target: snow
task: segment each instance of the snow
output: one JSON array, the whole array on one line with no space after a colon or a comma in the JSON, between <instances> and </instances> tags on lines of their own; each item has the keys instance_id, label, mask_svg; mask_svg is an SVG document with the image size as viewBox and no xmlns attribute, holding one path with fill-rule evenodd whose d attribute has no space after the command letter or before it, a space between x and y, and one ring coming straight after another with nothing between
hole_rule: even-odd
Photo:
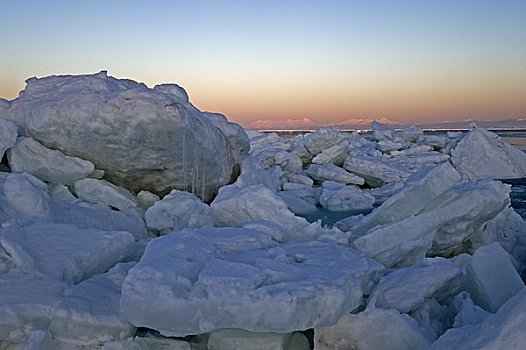
<instances>
[{"instance_id":1,"label":"snow","mask_svg":"<svg viewBox=\"0 0 526 350\"><path fill-rule=\"evenodd\" d=\"M333 324L345 313L351 311L360 305L363 294L368 294L378 275L384 269L381 265L348 248L327 242L300 242L277 245L268 235L245 229L229 229L223 232L225 238L217 238L217 233L228 229L203 228L188 229L152 240L138 264L130 270L123 285L121 306L124 316L137 326L154 328L166 336L182 336L207 332L225 328L240 328L255 332L267 332L286 333L296 330ZM230 232L238 235L235 244L218 244L228 238Z\"/></svg>"},{"instance_id":2,"label":"snow","mask_svg":"<svg viewBox=\"0 0 526 350\"><path fill-rule=\"evenodd\" d=\"M28 137L18 137L16 143L8 152L9 164L13 172L27 172L32 174L44 181L71 185L76 181L88 177L95 169L93 163L76 157L70 157L57 150L52 150L44 146L38 142Z\"/></svg>"},{"instance_id":3,"label":"snow","mask_svg":"<svg viewBox=\"0 0 526 350\"><path fill-rule=\"evenodd\" d=\"M0 150L8 159L0 167L0 349L56 349L60 350L117 349L310 349L306 336L313 332L315 349L520 348L524 343L524 283L520 276L526 276L526 223L510 206L510 186L491 179L524 176L525 155L492 134L475 126L466 134L431 135L414 126L396 130L386 124L374 123L372 136L326 128L292 138L244 130L218 113L201 112L189 102L188 94L178 84L162 84L151 89L130 80L113 79L103 72L93 75L32 78L15 101L0 100Z\"/></svg>"},{"instance_id":4,"label":"snow","mask_svg":"<svg viewBox=\"0 0 526 350\"><path fill-rule=\"evenodd\" d=\"M38 222L24 224L20 223L4 224L0 230L0 243L12 259L16 267L26 272L39 273L67 283L77 283L97 273L104 272L117 263L128 259L134 250L135 244L133 236L129 232L119 231L104 231L92 229L80 229L72 225Z\"/></svg>"}]
</instances>

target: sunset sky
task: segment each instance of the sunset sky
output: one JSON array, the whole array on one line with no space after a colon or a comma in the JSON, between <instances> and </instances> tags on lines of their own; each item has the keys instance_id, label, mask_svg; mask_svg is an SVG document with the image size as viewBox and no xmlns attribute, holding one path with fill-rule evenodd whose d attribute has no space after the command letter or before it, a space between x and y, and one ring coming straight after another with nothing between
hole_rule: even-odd
<instances>
[{"instance_id":1,"label":"sunset sky","mask_svg":"<svg viewBox=\"0 0 526 350\"><path fill-rule=\"evenodd\" d=\"M284 1L156 1L82 1L0 0L0 97L14 99L24 87L24 80L32 76L89 73L107 70L109 75L141 81L150 86L163 82L176 82L187 90L194 105L203 110L222 112L230 119L247 125L259 119L302 119L329 122L353 118L378 118L384 116L403 122L424 122L444 120L526 118L526 1L465 1L459 0L371 1Z\"/></svg>"}]
</instances>

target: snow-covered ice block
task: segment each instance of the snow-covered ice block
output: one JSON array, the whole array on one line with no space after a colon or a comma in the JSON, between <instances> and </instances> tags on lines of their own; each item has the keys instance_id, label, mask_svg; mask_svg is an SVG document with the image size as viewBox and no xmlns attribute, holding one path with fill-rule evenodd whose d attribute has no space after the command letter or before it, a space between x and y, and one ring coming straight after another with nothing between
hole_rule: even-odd
<instances>
[{"instance_id":1,"label":"snow-covered ice block","mask_svg":"<svg viewBox=\"0 0 526 350\"><path fill-rule=\"evenodd\" d=\"M40 180L29 174L8 174L4 179L0 179L0 218L3 222L13 218L20 219L36 219L47 220L53 215L49 196L47 192L47 186Z\"/></svg>"},{"instance_id":2,"label":"snow-covered ice block","mask_svg":"<svg viewBox=\"0 0 526 350\"><path fill-rule=\"evenodd\" d=\"M344 169L337 166L331 163L324 163L322 164L311 164L307 169L306 173L313 178L321 182L326 181L332 181L339 182L343 184L350 184L363 185L366 181L360 177L350 173Z\"/></svg>"},{"instance_id":3,"label":"snow-covered ice block","mask_svg":"<svg viewBox=\"0 0 526 350\"><path fill-rule=\"evenodd\" d=\"M130 192L107 181L89 178L79 180L74 183L74 189L77 196L83 200L90 203L106 205L123 211L141 211L137 199Z\"/></svg>"},{"instance_id":4,"label":"snow-covered ice block","mask_svg":"<svg viewBox=\"0 0 526 350\"><path fill-rule=\"evenodd\" d=\"M422 169L428 166L442 163L446 162L450 159L450 155L441 152L433 151L426 152L422 152L414 153L407 155L403 157L397 157L396 160L400 167L402 167L411 173Z\"/></svg>"},{"instance_id":5,"label":"snow-covered ice block","mask_svg":"<svg viewBox=\"0 0 526 350\"><path fill-rule=\"evenodd\" d=\"M208 342L208 350L230 350L234 349L251 350L310 350L308 339L302 334L297 332L281 334L275 333L254 333L239 329L227 329L216 331L211 333Z\"/></svg>"},{"instance_id":6,"label":"snow-covered ice block","mask_svg":"<svg viewBox=\"0 0 526 350\"><path fill-rule=\"evenodd\" d=\"M246 130L247 135L250 141L250 152L251 154L266 148L273 148L288 151L291 147L290 143L289 143L284 139L277 134L272 132L262 133L255 130Z\"/></svg>"},{"instance_id":7,"label":"snow-covered ice block","mask_svg":"<svg viewBox=\"0 0 526 350\"><path fill-rule=\"evenodd\" d=\"M474 179L491 178L495 179L518 178L526 177L526 154L518 149L510 145L504 141L495 134L478 127L474 126L472 128L457 145L452 152L452 162L459 171L470 180Z\"/></svg>"},{"instance_id":8,"label":"snow-covered ice block","mask_svg":"<svg viewBox=\"0 0 526 350\"><path fill-rule=\"evenodd\" d=\"M466 241L487 222L499 214L509 203L509 186L495 181L483 181L478 183L471 183L455 185L440 195L427 206L424 211L417 215L410 216L405 219L393 223L376 226L354 240L352 244L355 248L376 259L387 266L398 266L411 265L424 257L428 253L432 255L449 254L461 244Z\"/></svg>"},{"instance_id":9,"label":"snow-covered ice block","mask_svg":"<svg viewBox=\"0 0 526 350\"><path fill-rule=\"evenodd\" d=\"M377 143L377 149L383 152L383 153L387 153L393 151L397 151L402 149L406 147L406 144L403 142L399 142L388 140L382 140Z\"/></svg>"},{"instance_id":10,"label":"snow-covered ice block","mask_svg":"<svg viewBox=\"0 0 526 350\"><path fill-rule=\"evenodd\" d=\"M0 274L0 340L6 340L18 343L25 342L29 336L24 332L32 327L47 328L51 319L56 304L61 297L63 289L67 286L65 283L42 276L29 273L25 273L14 269L5 274Z\"/></svg>"},{"instance_id":11,"label":"snow-covered ice block","mask_svg":"<svg viewBox=\"0 0 526 350\"><path fill-rule=\"evenodd\" d=\"M525 288L524 283L513 266L507 253L497 241L491 244L478 249L470 260L467 266L467 289L475 303L491 312L496 312L500 306L512 297Z\"/></svg>"},{"instance_id":12,"label":"snow-covered ice block","mask_svg":"<svg viewBox=\"0 0 526 350\"><path fill-rule=\"evenodd\" d=\"M393 308L403 313L407 313L417 308L425 303L429 299L433 297L440 299L458 293L461 287L461 270L452 262L443 258L430 258L419 264L404 268L398 269L382 278L370 298L370 302L379 307L388 309Z\"/></svg>"},{"instance_id":13,"label":"snow-covered ice block","mask_svg":"<svg viewBox=\"0 0 526 350\"><path fill-rule=\"evenodd\" d=\"M0 243L18 268L24 271L38 273L70 283L77 283L95 274L106 271L117 263L125 260L134 252L135 246L134 238L130 233L122 231L104 231L92 229L80 229L73 225L39 222L25 224L19 223L4 224L0 230Z\"/></svg>"},{"instance_id":14,"label":"snow-covered ice block","mask_svg":"<svg viewBox=\"0 0 526 350\"><path fill-rule=\"evenodd\" d=\"M404 141L409 142L413 142L418 141L419 137L423 135L423 130L413 125L401 129L400 131L400 135Z\"/></svg>"},{"instance_id":15,"label":"snow-covered ice block","mask_svg":"<svg viewBox=\"0 0 526 350\"><path fill-rule=\"evenodd\" d=\"M105 178L111 182L135 192L146 190L159 194L166 194L172 189L189 189L207 201L211 200L219 187L230 182L235 172L236 162L241 156L239 146L243 141L235 138L231 132L227 135L222 131L230 127L218 128L218 124L229 123L219 118L210 116L202 112L176 94L154 89L128 79L115 79L103 71L97 74L73 76L52 76L41 78L29 78L25 89L2 115L24 129L25 134L37 140L47 147L60 150L66 154L91 161L99 169L105 170ZM240 127L238 133L244 133Z\"/></svg>"},{"instance_id":16,"label":"snow-covered ice block","mask_svg":"<svg viewBox=\"0 0 526 350\"><path fill-rule=\"evenodd\" d=\"M145 214L145 221L148 228L164 234L174 230L178 230L186 227L195 228L205 226L213 226L215 222L212 211L209 206L201 201L198 197L191 193L177 190L172 190L170 193L147 210Z\"/></svg>"},{"instance_id":17,"label":"snow-covered ice block","mask_svg":"<svg viewBox=\"0 0 526 350\"><path fill-rule=\"evenodd\" d=\"M306 135L303 139L303 145L314 157L320 153L325 149L329 148L344 141L348 138L348 135L335 128L320 128L314 132Z\"/></svg>"},{"instance_id":18,"label":"snow-covered ice block","mask_svg":"<svg viewBox=\"0 0 526 350\"><path fill-rule=\"evenodd\" d=\"M215 200L211 203L211 207L216 218L217 224L224 227L232 226L237 227L249 222L262 220L273 222L283 227L290 239L309 238L304 236L303 230L308 224L305 219L295 216L288 208L286 203L275 193L263 185L254 185L240 189L230 186L221 188L219 193Z\"/></svg>"},{"instance_id":19,"label":"snow-covered ice block","mask_svg":"<svg viewBox=\"0 0 526 350\"><path fill-rule=\"evenodd\" d=\"M204 333L227 328L241 328L249 331L285 333L301 329L334 324L344 314L351 311L360 305L364 294L368 294L383 269L381 265L353 250L330 242L300 242L283 244L273 247L268 235L247 229L202 228L193 230L187 229L151 240L140 262L129 271L122 288L121 309L125 318L138 327L147 327L155 329L167 336L181 336ZM232 244L226 237L218 242L217 237L220 230L235 230L237 244ZM223 231L227 237L229 231Z\"/></svg>"},{"instance_id":20,"label":"snow-covered ice block","mask_svg":"<svg viewBox=\"0 0 526 350\"><path fill-rule=\"evenodd\" d=\"M506 302L498 311L495 315L490 315L482 322L476 325L450 329L435 342L430 348L430 350L447 350L454 349L477 350L483 349L487 350L492 349L496 350L505 349L523 349L526 342L526 333L523 328L526 323L526 289L522 289L518 294Z\"/></svg>"},{"instance_id":21,"label":"snow-covered ice block","mask_svg":"<svg viewBox=\"0 0 526 350\"><path fill-rule=\"evenodd\" d=\"M431 146L425 145L415 145L411 147L406 149L400 150L394 150L388 153L392 156L397 157L402 157L410 155L415 154L431 151L433 149Z\"/></svg>"},{"instance_id":22,"label":"snow-covered ice block","mask_svg":"<svg viewBox=\"0 0 526 350\"><path fill-rule=\"evenodd\" d=\"M338 166L342 166L344 162L347 157L347 150L350 144L346 141L342 141L328 148L323 149L321 152L312 159L312 163L322 164L323 163L330 163L334 164Z\"/></svg>"},{"instance_id":23,"label":"snow-covered ice block","mask_svg":"<svg viewBox=\"0 0 526 350\"><path fill-rule=\"evenodd\" d=\"M314 348L317 350L347 350L352 349L383 350L387 349L396 350L424 350L428 348L431 342L425 337L415 321L410 317L395 310L377 309L373 308L354 315L346 315L340 319L336 325L324 328L316 328L314 332Z\"/></svg>"},{"instance_id":24,"label":"snow-covered ice block","mask_svg":"<svg viewBox=\"0 0 526 350\"><path fill-rule=\"evenodd\" d=\"M122 212L111 210L107 208L94 206L81 202L77 198L73 199L71 194L66 194L67 189L61 187L62 196L55 194L53 200L48 193L46 185L40 180L29 174L12 173L0 180L0 222L4 222L10 219L20 220L24 219L69 224L74 224L81 228L90 228L115 231L127 231L133 234L136 239L144 238L146 234L146 228L144 222L136 212Z\"/></svg>"},{"instance_id":25,"label":"snow-covered ice block","mask_svg":"<svg viewBox=\"0 0 526 350\"><path fill-rule=\"evenodd\" d=\"M344 163L343 168L352 173L364 178L367 184L373 187L380 187L385 183L396 182L404 180L412 174L396 163L391 162L387 159L369 156L361 154L363 155L349 156Z\"/></svg>"},{"instance_id":26,"label":"snow-covered ice block","mask_svg":"<svg viewBox=\"0 0 526 350\"><path fill-rule=\"evenodd\" d=\"M371 128L373 132L373 136L376 141L389 140L393 140L396 134L396 132L391 126L381 123L377 121L373 121L371 127Z\"/></svg>"},{"instance_id":27,"label":"snow-covered ice block","mask_svg":"<svg viewBox=\"0 0 526 350\"><path fill-rule=\"evenodd\" d=\"M437 166L429 167L411 175L405 183L403 189L388 199L380 206L364 218L358 226L353 228L353 234L363 234L373 227L396 222L408 217L422 212L431 201L457 183L461 182L461 174L448 162Z\"/></svg>"},{"instance_id":28,"label":"snow-covered ice block","mask_svg":"<svg viewBox=\"0 0 526 350\"><path fill-rule=\"evenodd\" d=\"M365 191L351 185L347 186L343 185L343 184L331 181L325 181L322 186L322 189L319 200L321 206L331 211L360 211L372 209L375 201L375 198Z\"/></svg>"},{"instance_id":29,"label":"snow-covered ice block","mask_svg":"<svg viewBox=\"0 0 526 350\"><path fill-rule=\"evenodd\" d=\"M154 203L160 200L160 197L157 195L148 191L143 190L138 193L136 197L139 205L145 211L155 204Z\"/></svg>"},{"instance_id":30,"label":"snow-covered ice block","mask_svg":"<svg viewBox=\"0 0 526 350\"><path fill-rule=\"evenodd\" d=\"M286 203L286 204L289 209L296 215L306 215L317 211L316 205L311 201L307 201L293 194L293 191L281 191L276 194ZM315 203L314 197L312 198Z\"/></svg>"},{"instance_id":31,"label":"snow-covered ice block","mask_svg":"<svg viewBox=\"0 0 526 350\"><path fill-rule=\"evenodd\" d=\"M439 150L445 147L446 145L447 140L447 136L435 135L423 135L419 138L418 142L421 144L427 145L432 147L435 149Z\"/></svg>"},{"instance_id":32,"label":"snow-covered ice block","mask_svg":"<svg viewBox=\"0 0 526 350\"><path fill-rule=\"evenodd\" d=\"M456 296L453 301L454 306L458 310L454 320L453 327L460 327L479 324L492 314L484 309L474 304L468 292L463 291Z\"/></svg>"},{"instance_id":33,"label":"snow-covered ice block","mask_svg":"<svg viewBox=\"0 0 526 350\"><path fill-rule=\"evenodd\" d=\"M118 264L107 272L103 274L96 275L78 284L66 288L63 297L56 306L49 328L53 338L80 345L101 344L105 342L123 340L135 334L135 327L125 320L120 313L121 285L128 271L135 263L127 263L125 264Z\"/></svg>"},{"instance_id":34,"label":"snow-covered ice block","mask_svg":"<svg viewBox=\"0 0 526 350\"><path fill-rule=\"evenodd\" d=\"M18 137L16 143L7 153L10 167L15 172L27 172L32 174L44 181L52 183L58 183L71 185L76 181L88 177L95 169L93 163L80 158L68 156L58 150L53 150L46 147L31 138L25 137Z\"/></svg>"},{"instance_id":35,"label":"snow-covered ice block","mask_svg":"<svg viewBox=\"0 0 526 350\"><path fill-rule=\"evenodd\" d=\"M509 196L510 186L496 181L479 181L481 182L455 185L437 198L426 208L426 212L433 213L442 220L437 227L437 231L433 241L432 249L428 252L432 255L447 254L456 247L466 241L476 232L481 229L486 222L494 218L509 205L510 200Z\"/></svg>"},{"instance_id":36,"label":"snow-covered ice block","mask_svg":"<svg viewBox=\"0 0 526 350\"><path fill-rule=\"evenodd\" d=\"M81 202L79 199L72 194L68 187L62 184L51 184L48 188L48 192L51 199L51 200L60 202L64 202L77 203Z\"/></svg>"},{"instance_id":37,"label":"snow-covered ice block","mask_svg":"<svg viewBox=\"0 0 526 350\"><path fill-rule=\"evenodd\" d=\"M5 151L12 147L15 144L18 134L16 125L10 121L5 119L0 115L0 157L4 156Z\"/></svg>"},{"instance_id":38,"label":"snow-covered ice block","mask_svg":"<svg viewBox=\"0 0 526 350\"><path fill-rule=\"evenodd\" d=\"M150 337L136 337L121 341L104 343L100 350L192 350L194 349L190 343L186 341L172 338L153 337L149 336ZM78 350L85 350L83 347ZM206 349L206 346L202 349ZM201 349L200 347L195 349ZM63 349L67 350L71 349Z\"/></svg>"}]
</instances>

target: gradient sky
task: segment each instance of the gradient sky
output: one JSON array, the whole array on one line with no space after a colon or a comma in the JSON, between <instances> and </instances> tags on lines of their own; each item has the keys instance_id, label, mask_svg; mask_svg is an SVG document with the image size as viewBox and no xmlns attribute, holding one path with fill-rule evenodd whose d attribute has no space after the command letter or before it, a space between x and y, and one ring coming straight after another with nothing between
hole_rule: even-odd
<instances>
[{"instance_id":1,"label":"gradient sky","mask_svg":"<svg viewBox=\"0 0 526 350\"><path fill-rule=\"evenodd\" d=\"M383 116L405 122L423 122L445 120L526 118L526 1L398 0L320 1L167 1L100 1L0 0L0 96L10 99L15 98L28 77L61 74L93 73L106 69L110 75L144 82L150 86L163 82L176 82L187 90L193 103L200 109L224 113L232 120L247 124L257 119L307 118L327 122L359 117L376 118Z\"/></svg>"}]
</instances>

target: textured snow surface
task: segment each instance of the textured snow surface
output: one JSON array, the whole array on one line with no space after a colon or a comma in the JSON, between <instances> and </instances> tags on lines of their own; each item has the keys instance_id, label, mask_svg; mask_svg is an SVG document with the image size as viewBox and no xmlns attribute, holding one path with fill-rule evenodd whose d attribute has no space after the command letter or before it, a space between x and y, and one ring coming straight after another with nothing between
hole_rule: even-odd
<instances>
[{"instance_id":1,"label":"textured snow surface","mask_svg":"<svg viewBox=\"0 0 526 350\"><path fill-rule=\"evenodd\" d=\"M211 333L208 343L208 349L213 350L249 349L252 350L309 350L310 348L307 338L302 333L287 333L283 334L271 333L255 333L237 329L227 329L218 331Z\"/></svg>"},{"instance_id":2,"label":"textured snow surface","mask_svg":"<svg viewBox=\"0 0 526 350\"><path fill-rule=\"evenodd\" d=\"M137 326L154 328L165 335L178 336L202 333L225 328L239 328L256 332L276 332L281 333L333 324L344 314L351 311L360 305L364 293L368 294L383 266L349 248L326 242L300 242L277 245L267 234L247 229L221 228L202 228L193 230L186 229L151 241L139 263L128 273L123 286L122 311L126 318Z\"/></svg>"}]
</instances>

